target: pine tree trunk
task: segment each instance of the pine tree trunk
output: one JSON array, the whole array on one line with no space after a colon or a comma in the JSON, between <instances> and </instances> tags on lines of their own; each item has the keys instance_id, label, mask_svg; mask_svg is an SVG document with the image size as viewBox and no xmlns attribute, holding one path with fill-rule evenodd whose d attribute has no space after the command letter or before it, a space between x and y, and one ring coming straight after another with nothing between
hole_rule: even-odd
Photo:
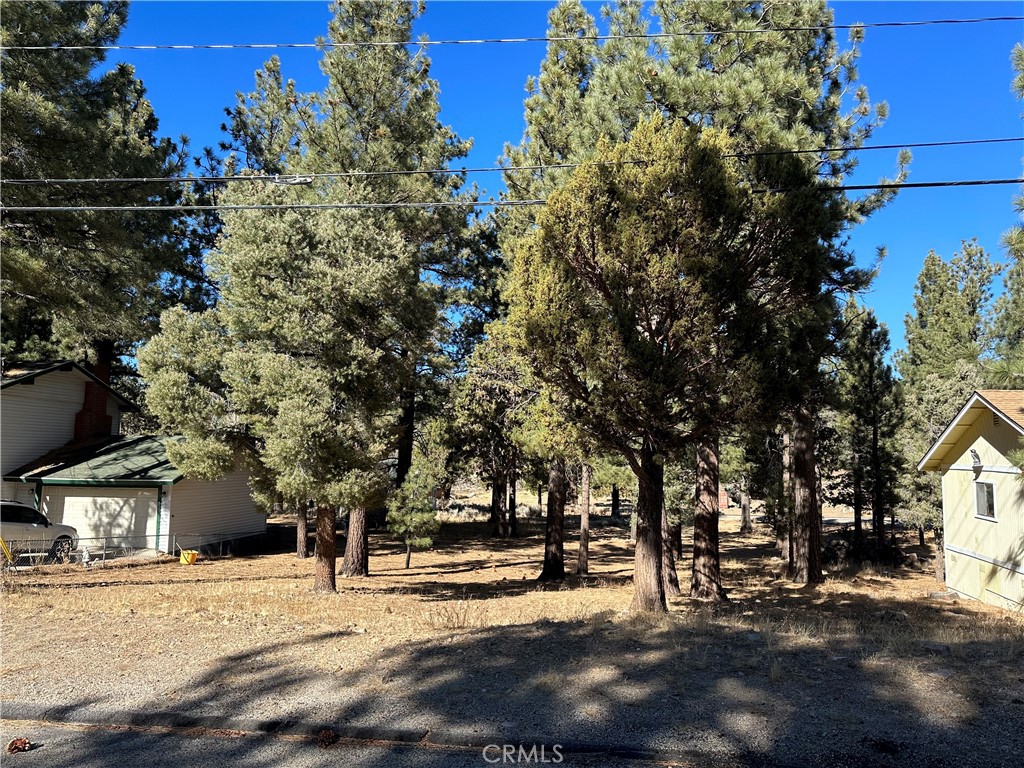
<instances>
[{"instance_id":1,"label":"pine tree trunk","mask_svg":"<svg viewBox=\"0 0 1024 768\"><path fill-rule=\"evenodd\" d=\"M809 403L799 405L793 416L793 451L794 531L795 557L793 579L796 583L813 584L823 582L821 518L818 511L816 487L816 465L813 410Z\"/></svg>"},{"instance_id":2,"label":"pine tree trunk","mask_svg":"<svg viewBox=\"0 0 1024 768\"><path fill-rule=\"evenodd\" d=\"M412 547L411 542L407 541L406 544L406 555L405 568L409 570L411 563L411 557Z\"/></svg>"},{"instance_id":3,"label":"pine tree trunk","mask_svg":"<svg viewBox=\"0 0 1024 768\"><path fill-rule=\"evenodd\" d=\"M566 490L566 471L564 459L559 457L552 460L550 465L543 569L537 580L542 581L560 581L565 579L564 554L564 521Z\"/></svg>"},{"instance_id":4,"label":"pine tree trunk","mask_svg":"<svg viewBox=\"0 0 1024 768\"><path fill-rule=\"evenodd\" d=\"M926 543L925 538L925 530L923 526L919 525L917 529L919 541L919 546L924 547Z\"/></svg>"},{"instance_id":5,"label":"pine tree trunk","mask_svg":"<svg viewBox=\"0 0 1024 768\"><path fill-rule=\"evenodd\" d=\"M635 545L637 541L638 520L637 515L636 508L634 508L630 516L630 526L629 543Z\"/></svg>"},{"instance_id":6,"label":"pine tree trunk","mask_svg":"<svg viewBox=\"0 0 1024 768\"><path fill-rule=\"evenodd\" d=\"M870 480L872 514L877 542L880 547L885 544L885 525L883 501L883 490L881 480L879 433L877 420L872 426L871 449L871 470L872 476Z\"/></svg>"},{"instance_id":7,"label":"pine tree trunk","mask_svg":"<svg viewBox=\"0 0 1024 768\"><path fill-rule=\"evenodd\" d=\"M500 521L500 510L498 474L496 470L491 479L491 497L489 519L488 521L491 526L493 531L497 532Z\"/></svg>"},{"instance_id":8,"label":"pine tree trunk","mask_svg":"<svg viewBox=\"0 0 1024 768\"><path fill-rule=\"evenodd\" d=\"M788 555L789 548L788 533L788 527L786 519L780 519L776 521L775 530L776 539L775 544L775 549L780 558ZM784 514L781 510L779 514ZM780 502L780 510L782 505Z\"/></svg>"},{"instance_id":9,"label":"pine tree trunk","mask_svg":"<svg viewBox=\"0 0 1024 768\"><path fill-rule=\"evenodd\" d=\"M296 505L296 557L300 559L304 559L308 557L308 502L302 501Z\"/></svg>"},{"instance_id":10,"label":"pine tree trunk","mask_svg":"<svg viewBox=\"0 0 1024 768\"><path fill-rule=\"evenodd\" d=\"M590 514L592 467L584 463L582 467L581 480L581 487L579 503L580 511L580 534L577 571L578 575L588 575L589 569Z\"/></svg>"},{"instance_id":11,"label":"pine tree trunk","mask_svg":"<svg viewBox=\"0 0 1024 768\"><path fill-rule=\"evenodd\" d=\"M507 538L509 529L508 527L507 490L507 480L504 474L497 474L494 479L492 490L493 503L497 506L497 511L494 530L494 534L501 538Z\"/></svg>"},{"instance_id":12,"label":"pine tree trunk","mask_svg":"<svg viewBox=\"0 0 1024 768\"><path fill-rule=\"evenodd\" d=\"M621 517L620 504L620 492L617 484L613 484L611 491L611 517L617 519Z\"/></svg>"},{"instance_id":13,"label":"pine tree trunk","mask_svg":"<svg viewBox=\"0 0 1024 768\"><path fill-rule=\"evenodd\" d=\"M938 581L945 584L946 580L945 558L944 545L944 530L938 527L935 531L935 544L936 548L935 569L935 576Z\"/></svg>"},{"instance_id":14,"label":"pine tree trunk","mask_svg":"<svg viewBox=\"0 0 1024 768\"><path fill-rule=\"evenodd\" d=\"M780 506L780 519L777 523L777 544L780 556L787 557L787 571L791 576L793 565L792 522L793 508L793 473L791 445L792 441L791 430L788 425L782 432L782 480Z\"/></svg>"},{"instance_id":15,"label":"pine tree trunk","mask_svg":"<svg viewBox=\"0 0 1024 768\"><path fill-rule=\"evenodd\" d=\"M330 505L319 505L316 511L316 533L314 583L313 592L324 593L336 592L335 568L336 564L336 516L335 507Z\"/></svg>"},{"instance_id":16,"label":"pine tree trunk","mask_svg":"<svg viewBox=\"0 0 1024 768\"><path fill-rule=\"evenodd\" d=\"M690 598L719 602L727 598L721 583L719 541L719 464L717 435L706 435L697 442L697 489L693 541L693 559Z\"/></svg>"},{"instance_id":17,"label":"pine tree trunk","mask_svg":"<svg viewBox=\"0 0 1024 768\"><path fill-rule=\"evenodd\" d=\"M355 577L368 576L368 534L366 509L360 505L351 509L349 513L349 522L344 559L341 573L346 577Z\"/></svg>"},{"instance_id":18,"label":"pine tree trunk","mask_svg":"<svg viewBox=\"0 0 1024 768\"><path fill-rule=\"evenodd\" d=\"M676 557L677 569L678 571L678 564L682 561L684 554L683 550L682 531L682 526L681 522L670 524L670 530L671 544Z\"/></svg>"},{"instance_id":19,"label":"pine tree trunk","mask_svg":"<svg viewBox=\"0 0 1024 768\"><path fill-rule=\"evenodd\" d=\"M747 489L746 480L740 493L741 521L740 534L749 534L753 532L750 495Z\"/></svg>"},{"instance_id":20,"label":"pine tree trunk","mask_svg":"<svg viewBox=\"0 0 1024 768\"><path fill-rule=\"evenodd\" d=\"M401 487L404 483L412 464L414 445L416 406L416 392L411 386L401 394L401 412L399 418L399 429L396 470L396 487Z\"/></svg>"},{"instance_id":21,"label":"pine tree trunk","mask_svg":"<svg viewBox=\"0 0 1024 768\"><path fill-rule=\"evenodd\" d=\"M855 451L854 455L853 478L853 500L854 522L854 540L859 546L863 541L863 481L859 458Z\"/></svg>"},{"instance_id":22,"label":"pine tree trunk","mask_svg":"<svg viewBox=\"0 0 1024 768\"><path fill-rule=\"evenodd\" d=\"M662 511L664 504L664 466L656 461L653 448L645 443L640 452L639 490L633 516L636 525L634 567L634 596L631 608L632 612L667 612L667 606L662 574Z\"/></svg>"},{"instance_id":23,"label":"pine tree trunk","mask_svg":"<svg viewBox=\"0 0 1024 768\"><path fill-rule=\"evenodd\" d=\"M543 485L538 483L537 494L537 503L539 507L543 505Z\"/></svg>"},{"instance_id":24,"label":"pine tree trunk","mask_svg":"<svg viewBox=\"0 0 1024 768\"><path fill-rule=\"evenodd\" d=\"M816 461L816 466L815 495L817 512L819 519L823 519L824 505L824 494L822 474Z\"/></svg>"},{"instance_id":25,"label":"pine tree trunk","mask_svg":"<svg viewBox=\"0 0 1024 768\"><path fill-rule=\"evenodd\" d=\"M508 500L509 528L509 535L514 538L518 536L517 497L517 477L514 469L509 477Z\"/></svg>"},{"instance_id":26,"label":"pine tree trunk","mask_svg":"<svg viewBox=\"0 0 1024 768\"><path fill-rule=\"evenodd\" d=\"M662 542L662 572L663 588L667 598L681 596L681 589L679 583L677 569L677 554L674 544L672 527L669 522L667 507L663 507L661 518Z\"/></svg>"},{"instance_id":27,"label":"pine tree trunk","mask_svg":"<svg viewBox=\"0 0 1024 768\"><path fill-rule=\"evenodd\" d=\"M788 525L787 541L788 545L788 557L787 572L791 579L795 572L795 568L796 558L795 554L796 546L794 537L795 535L795 526L793 517L790 517Z\"/></svg>"}]
</instances>

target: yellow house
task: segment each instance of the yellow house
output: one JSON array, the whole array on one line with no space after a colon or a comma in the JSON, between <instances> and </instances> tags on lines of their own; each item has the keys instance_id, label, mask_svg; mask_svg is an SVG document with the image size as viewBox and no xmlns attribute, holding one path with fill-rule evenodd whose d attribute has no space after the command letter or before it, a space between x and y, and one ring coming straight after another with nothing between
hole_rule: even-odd
<instances>
[{"instance_id":1,"label":"yellow house","mask_svg":"<svg viewBox=\"0 0 1024 768\"><path fill-rule=\"evenodd\" d=\"M995 605L1016 610L1024 609L1024 484L1021 480L1021 470L1006 458L1010 452L1024 445L1024 390L981 390L974 393L918 464L918 470L942 472L943 523L947 587L960 594Z\"/></svg>"}]
</instances>

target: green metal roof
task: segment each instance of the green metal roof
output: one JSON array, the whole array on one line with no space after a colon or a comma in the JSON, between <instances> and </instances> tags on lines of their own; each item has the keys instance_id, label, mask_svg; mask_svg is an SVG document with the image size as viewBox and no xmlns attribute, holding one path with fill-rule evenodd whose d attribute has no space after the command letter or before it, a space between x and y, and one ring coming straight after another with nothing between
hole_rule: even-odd
<instances>
[{"instance_id":1,"label":"green metal roof","mask_svg":"<svg viewBox=\"0 0 1024 768\"><path fill-rule=\"evenodd\" d=\"M183 474L168 459L165 446L168 440L180 440L181 438L151 435L114 437L53 451L38 459L4 476L5 481L41 483L47 485L115 486L139 487L171 484L183 479Z\"/></svg>"}]
</instances>

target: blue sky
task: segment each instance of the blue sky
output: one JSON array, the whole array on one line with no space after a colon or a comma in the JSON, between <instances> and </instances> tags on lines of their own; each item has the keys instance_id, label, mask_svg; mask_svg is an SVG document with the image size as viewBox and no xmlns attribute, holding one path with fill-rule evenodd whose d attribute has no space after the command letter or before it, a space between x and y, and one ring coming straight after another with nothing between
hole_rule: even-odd
<instances>
[{"instance_id":1,"label":"blue sky","mask_svg":"<svg viewBox=\"0 0 1024 768\"><path fill-rule=\"evenodd\" d=\"M1024 39L1024 26L1019 22L868 30L858 73L874 99L888 101L891 118L870 142L881 144L1022 136L1021 105L1009 92L1012 73L1009 58L1014 43ZM889 252L867 301L891 330L894 349L902 344L904 315L911 308L914 281L930 249L948 258L964 239L975 237L994 257L1003 258L999 236L1014 223L1013 185L954 189L904 190L894 203L852 231L850 242L861 264L870 264L879 245ZM475 144L467 165L494 166L505 141L517 141L522 135L524 84L544 56L544 43L431 47L432 74L441 87L442 120ZM112 52L108 61L129 61L143 80L160 121L162 135L189 135L195 149L218 142L225 108L235 103L235 92L252 90L254 72L271 53L257 50ZM306 2L133 2L120 44L278 43L308 42L325 33L329 12L326 1ZM417 30L433 39L544 36L549 2L430 2ZM1019 141L996 145L914 150L910 181L1003 178L1019 177L1024 147ZM833 2L837 23L1024 15L1024 3L1018 2ZM295 79L300 90L314 90L324 85L315 50L278 51L285 76ZM897 152L889 151L862 152L861 165L848 183L867 184L893 172ZM500 191L499 173L472 178L491 195Z\"/></svg>"}]
</instances>

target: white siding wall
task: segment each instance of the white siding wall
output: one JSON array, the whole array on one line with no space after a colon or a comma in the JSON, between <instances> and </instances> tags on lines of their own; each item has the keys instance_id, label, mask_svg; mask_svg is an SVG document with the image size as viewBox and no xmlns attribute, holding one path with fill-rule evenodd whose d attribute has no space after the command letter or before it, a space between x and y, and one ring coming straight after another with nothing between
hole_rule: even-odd
<instances>
[{"instance_id":1,"label":"white siding wall","mask_svg":"<svg viewBox=\"0 0 1024 768\"><path fill-rule=\"evenodd\" d=\"M159 535L157 538L156 548L162 552L172 553L172 539L170 535L171 525L170 520L173 495L173 486L169 484L162 487L162 492L160 495L160 506L157 512L159 517L157 528Z\"/></svg>"},{"instance_id":2,"label":"white siding wall","mask_svg":"<svg viewBox=\"0 0 1024 768\"><path fill-rule=\"evenodd\" d=\"M944 471L942 486L947 554L947 582L950 587L966 595L997 605L1020 607L1024 602L1024 487L1017 474L1001 470L1013 470L1005 454L1017 445L1018 433L1002 421L994 422L990 413L982 413L950 451L943 463L955 467ZM975 480L993 483L995 493L996 520L983 519L976 516ZM971 447L977 451L982 461L982 470L972 470Z\"/></svg>"},{"instance_id":3,"label":"white siding wall","mask_svg":"<svg viewBox=\"0 0 1024 768\"><path fill-rule=\"evenodd\" d=\"M174 485L171 500L171 532L177 536L195 535L227 539L266 532L266 516L257 510L248 487L248 473L236 472L216 481L184 480Z\"/></svg>"},{"instance_id":4,"label":"white siding wall","mask_svg":"<svg viewBox=\"0 0 1024 768\"><path fill-rule=\"evenodd\" d=\"M75 526L81 539L124 537L132 538L133 546L151 548L155 546L155 540L143 543L143 537L156 537L156 510L157 488L128 488L58 486L44 486L42 508L52 522ZM88 546L88 542L82 541L82 546Z\"/></svg>"},{"instance_id":5,"label":"white siding wall","mask_svg":"<svg viewBox=\"0 0 1024 768\"><path fill-rule=\"evenodd\" d=\"M35 487L34 483L19 483L3 482L0 494L0 498L18 501L34 507L35 503L34 495Z\"/></svg>"},{"instance_id":6,"label":"white siding wall","mask_svg":"<svg viewBox=\"0 0 1024 768\"><path fill-rule=\"evenodd\" d=\"M0 392L0 474L6 474L56 448L63 446L73 438L75 416L82 408L84 397L84 382L80 374L74 371L51 373L40 377L33 383L12 386Z\"/></svg>"},{"instance_id":7,"label":"white siding wall","mask_svg":"<svg viewBox=\"0 0 1024 768\"><path fill-rule=\"evenodd\" d=\"M121 434L121 408L117 400L112 398L108 398L106 411L107 415L111 416L112 421L111 426L111 434L115 436Z\"/></svg>"}]
</instances>

